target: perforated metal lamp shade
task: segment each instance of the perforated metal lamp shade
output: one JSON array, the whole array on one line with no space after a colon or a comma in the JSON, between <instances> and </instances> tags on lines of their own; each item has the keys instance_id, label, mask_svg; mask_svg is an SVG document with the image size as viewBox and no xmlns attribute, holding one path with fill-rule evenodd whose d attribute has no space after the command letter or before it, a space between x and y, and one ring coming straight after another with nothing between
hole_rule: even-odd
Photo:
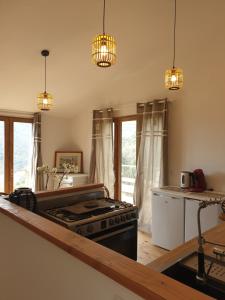
<instances>
[{"instance_id":1,"label":"perforated metal lamp shade","mask_svg":"<svg viewBox=\"0 0 225 300\"><path fill-rule=\"evenodd\" d=\"M178 68L175 67L176 46L176 6L177 0L174 0L174 17L173 36L173 62L172 66L174 66L170 69L166 70L165 75L165 87L170 90L179 90L183 85L184 78L182 69Z\"/></svg>"},{"instance_id":2,"label":"perforated metal lamp shade","mask_svg":"<svg viewBox=\"0 0 225 300\"><path fill-rule=\"evenodd\" d=\"M165 87L170 90L179 90L183 85L183 73L182 69L176 68L174 66L174 68L166 70L165 75Z\"/></svg>"},{"instance_id":3,"label":"perforated metal lamp shade","mask_svg":"<svg viewBox=\"0 0 225 300\"><path fill-rule=\"evenodd\" d=\"M46 88L46 70L47 72L46 63L46 57L50 56L49 55L49 50L44 49L44 50L41 51L41 55L44 57L45 61L45 69L44 67L45 73L44 72L45 82L44 80L45 87L44 92L39 94L37 98L37 105L39 110L45 111L49 111L53 106L53 98L51 94L47 93Z\"/></svg>"},{"instance_id":4,"label":"perforated metal lamp shade","mask_svg":"<svg viewBox=\"0 0 225 300\"><path fill-rule=\"evenodd\" d=\"M92 57L93 61L97 66L102 67L110 67L110 66L115 64L116 62L116 45L114 37L110 35L106 34L98 34L93 41L92 46Z\"/></svg>"},{"instance_id":5,"label":"perforated metal lamp shade","mask_svg":"<svg viewBox=\"0 0 225 300\"><path fill-rule=\"evenodd\" d=\"M38 109L44 111L49 111L53 106L53 99L52 95L46 92L42 93L41 93L38 95L37 102Z\"/></svg>"}]
</instances>

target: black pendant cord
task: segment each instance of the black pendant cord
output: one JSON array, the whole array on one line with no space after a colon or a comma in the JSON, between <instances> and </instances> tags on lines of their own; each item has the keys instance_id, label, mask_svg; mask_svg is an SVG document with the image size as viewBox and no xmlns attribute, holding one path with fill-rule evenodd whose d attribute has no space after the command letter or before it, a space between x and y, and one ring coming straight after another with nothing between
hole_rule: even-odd
<instances>
[{"instance_id":1,"label":"black pendant cord","mask_svg":"<svg viewBox=\"0 0 225 300\"><path fill-rule=\"evenodd\" d=\"M174 43L173 47L174 46L173 61L173 68L175 68L175 62L176 48L176 0L173 1L175 1L174 6L175 4L174 13Z\"/></svg>"},{"instance_id":2,"label":"black pendant cord","mask_svg":"<svg viewBox=\"0 0 225 300\"><path fill-rule=\"evenodd\" d=\"M105 35L105 0L104 0L103 9L103 35Z\"/></svg>"},{"instance_id":3,"label":"black pendant cord","mask_svg":"<svg viewBox=\"0 0 225 300\"><path fill-rule=\"evenodd\" d=\"M46 55L45 57L45 94L46 92Z\"/></svg>"}]
</instances>

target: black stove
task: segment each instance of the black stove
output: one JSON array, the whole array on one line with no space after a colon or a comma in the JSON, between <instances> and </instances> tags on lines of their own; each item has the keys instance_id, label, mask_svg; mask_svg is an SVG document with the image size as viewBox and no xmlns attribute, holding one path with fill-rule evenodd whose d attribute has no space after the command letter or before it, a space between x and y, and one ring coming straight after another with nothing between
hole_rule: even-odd
<instances>
[{"instance_id":1,"label":"black stove","mask_svg":"<svg viewBox=\"0 0 225 300\"><path fill-rule=\"evenodd\" d=\"M113 211L115 209L109 208L110 209L106 208L101 210L98 210L91 212L81 214L77 214L70 212L63 208L59 208L55 209L52 209L46 210L46 213L50 215L48 216L52 216L64 222L68 222L68 223L77 221L90 218L96 216L109 212Z\"/></svg>"},{"instance_id":2,"label":"black stove","mask_svg":"<svg viewBox=\"0 0 225 300\"><path fill-rule=\"evenodd\" d=\"M83 201L67 206L62 206L45 210L40 212L41 215L63 226L76 233L93 240L101 244L125 255L133 259L137 260L137 226L138 212L137 207L129 203L119 201L109 198L100 198L98 199L94 199Z\"/></svg>"},{"instance_id":3,"label":"black stove","mask_svg":"<svg viewBox=\"0 0 225 300\"><path fill-rule=\"evenodd\" d=\"M42 215L68 228L73 231L86 236L98 232L102 230L108 229L117 225L128 223L133 219L137 219L137 208L129 203L117 201L109 198L103 198L99 199L84 201L68 206L49 209L42 212Z\"/></svg>"}]
</instances>

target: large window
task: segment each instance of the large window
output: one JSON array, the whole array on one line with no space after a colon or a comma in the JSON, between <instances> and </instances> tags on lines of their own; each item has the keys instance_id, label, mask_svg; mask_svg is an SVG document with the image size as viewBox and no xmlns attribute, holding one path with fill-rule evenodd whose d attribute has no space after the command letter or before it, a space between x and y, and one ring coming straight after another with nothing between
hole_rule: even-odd
<instances>
[{"instance_id":1,"label":"large window","mask_svg":"<svg viewBox=\"0 0 225 300\"><path fill-rule=\"evenodd\" d=\"M114 166L116 178L115 187L115 198L128 202L133 203L134 187L136 175L136 116L131 116L127 117L115 118L114 135L115 148L114 149L115 153L114 158Z\"/></svg>"},{"instance_id":2,"label":"large window","mask_svg":"<svg viewBox=\"0 0 225 300\"><path fill-rule=\"evenodd\" d=\"M32 134L32 119L27 119L7 117L0 117L0 192L4 192L8 193L19 187L31 187L31 172L32 150L33 141Z\"/></svg>"}]
</instances>

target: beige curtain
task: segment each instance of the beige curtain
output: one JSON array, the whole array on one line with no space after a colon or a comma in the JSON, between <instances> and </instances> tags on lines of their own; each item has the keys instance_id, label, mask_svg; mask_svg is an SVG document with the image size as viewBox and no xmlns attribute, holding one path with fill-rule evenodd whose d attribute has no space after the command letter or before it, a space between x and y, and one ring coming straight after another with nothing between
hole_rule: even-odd
<instances>
[{"instance_id":1,"label":"beige curtain","mask_svg":"<svg viewBox=\"0 0 225 300\"><path fill-rule=\"evenodd\" d=\"M147 232L151 232L151 219L152 215L151 208L151 188L167 184L167 134L168 130L167 125L167 113L168 107L166 98L162 100L156 100L142 104L137 104L137 112L138 116L137 125L137 149L138 153L137 168L137 172L135 186L135 203L139 208L139 223L140 229Z\"/></svg>"},{"instance_id":2,"label":"beige curtain","mask_svg":"<svg viewBox=\"0 0 225 300\"><path fill-rule=\"evenodd\" d=\"M90 183L103 183L108 189L111 197L115 196L114 195L114 180L113 157L113 109L107 109L105 110L97 110L93 111L93 117L92 140L92 147L90 167Z\"/></svg>"},{"instance_id":3,"label":"beige curtain","mask_svg":"<svg viewBox=\"0 0 225 300\"><path fill-rule=\"evenodd\" d=\"M36 113L34 114L33 125L33 147L32 166L32 176L33 188L32 186L33 191L45 190L44 189L44 185L43 174L38 173L36 168L42 166L43 162L42 163L41 144L41 113Z\"/></svg>"}]
</instances>

